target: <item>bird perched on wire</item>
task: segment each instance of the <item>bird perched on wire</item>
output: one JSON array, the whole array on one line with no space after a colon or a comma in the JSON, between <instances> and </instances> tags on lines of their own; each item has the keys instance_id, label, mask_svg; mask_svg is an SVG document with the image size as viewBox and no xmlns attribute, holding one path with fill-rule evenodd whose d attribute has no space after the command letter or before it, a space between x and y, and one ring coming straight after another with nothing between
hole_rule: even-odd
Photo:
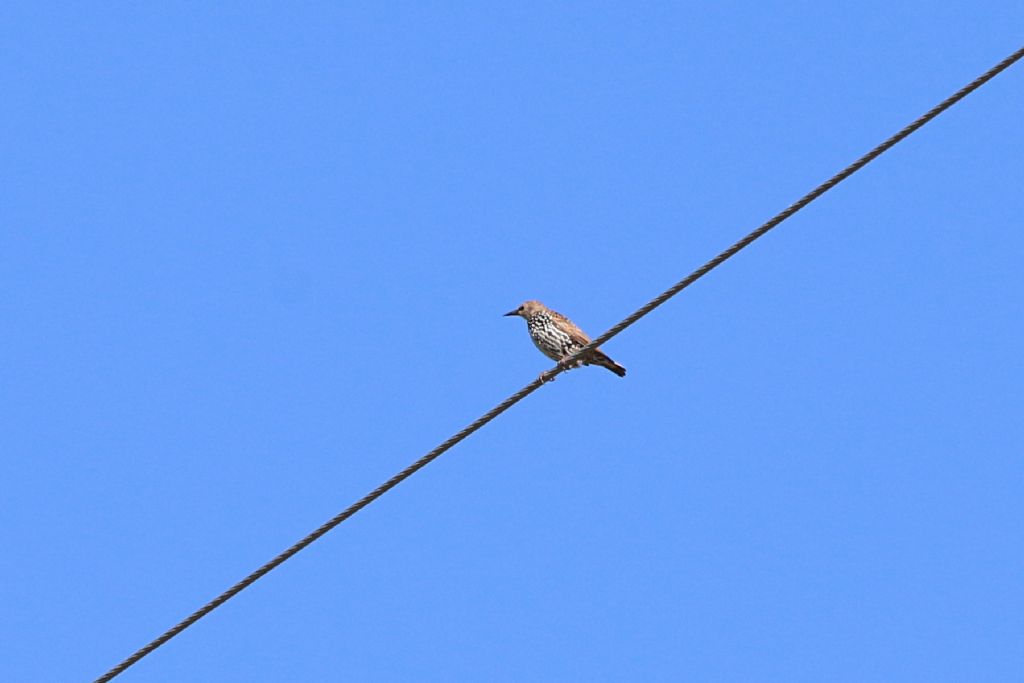
<instances>
[{"instance_id":1,"label":"bird perched on wire","mask_svg":"<svg viewBox=\"0 0 1024 683\"><path fill-rule=\"evenodd\" d=\"M550 309L538 301L530 300L504 316L521 316L527 323L530 336L537 348L547 356L560 363L590 343L590 338L570 320L561 314ZM622 377L626 375L626 369L614 361L599 349L593 349L582 359L576 362L573 366L586 365L599 365Z\"/></svg>"}]
</instances>

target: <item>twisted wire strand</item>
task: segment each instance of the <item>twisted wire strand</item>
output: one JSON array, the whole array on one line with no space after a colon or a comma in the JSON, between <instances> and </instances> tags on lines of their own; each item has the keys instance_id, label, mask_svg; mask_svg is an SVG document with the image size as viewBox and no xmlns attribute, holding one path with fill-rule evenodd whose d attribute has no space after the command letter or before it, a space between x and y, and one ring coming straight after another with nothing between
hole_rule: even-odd
<instances>
[{"instance_id":1,"label":"twisted wire strand","mask_svg":"<svg viewBox=\"0 0 1024 683\"><path fill-rule=\"evenodd\" d=\"M600 345L614 337L834 187L1023 57L1024 51L1022 47L930 110L771 219L732 245L601 335L571 357L564 360L506 399L476 420L296 543L263 565L98 678L94 683L107 683L133 665L349 518L542 386Z\"/></svg>"},{"instance_id":2,"label":"twisted wire strand","mask_svg":"<svg viewBox=\"0 0 1024 683\"><path fill-rule=\"evenodd\" d=\"M796 213L919 129L1017 61L1024 57L1024 47L1022 47L892 136L808 193L796 202L726 249L674 285L595 339L591 343L563 362L566 366L617 335L762 236Z\"/></svg>"},{"instance_id":3,"label":"twisted wire strand","mask_svg":"<svg viewBox=\"0 0 1024 683\"><path fill-rule=\"evenodd\" d=\"M332 518L203 606L96 680L96 683L106 683L227 601L377 499L477 430L540 387L546 380L538 378L503 401L485 414L353 504Z\"/></svg>"}]
</instances>

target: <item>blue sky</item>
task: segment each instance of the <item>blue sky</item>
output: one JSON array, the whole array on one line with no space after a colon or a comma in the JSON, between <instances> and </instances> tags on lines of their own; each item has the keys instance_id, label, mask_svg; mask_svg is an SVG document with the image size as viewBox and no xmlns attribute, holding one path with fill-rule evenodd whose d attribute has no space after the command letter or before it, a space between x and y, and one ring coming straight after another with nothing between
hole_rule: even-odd
<instances>
[{"instance_id":1,"label":"blue sky","mask_svg":"<svg viewBox=\"0 0 1024 683\"><path fill-rule=\"evenodd\" d=\"M1 680L90 681L549 367L518 320L500 316L527 298L541 299L596 335L1020 46L1024 5L1011 1L972 3L483 4L7 3L2 11L0 179L0 454ZM901 681L1009 681L1024 671L1024 514L1022 189L1024 67L1018 65L605 347L630 372L624 380L596 367L559 378L124 674L123 681Z\"/></svg>"}]
</instances>

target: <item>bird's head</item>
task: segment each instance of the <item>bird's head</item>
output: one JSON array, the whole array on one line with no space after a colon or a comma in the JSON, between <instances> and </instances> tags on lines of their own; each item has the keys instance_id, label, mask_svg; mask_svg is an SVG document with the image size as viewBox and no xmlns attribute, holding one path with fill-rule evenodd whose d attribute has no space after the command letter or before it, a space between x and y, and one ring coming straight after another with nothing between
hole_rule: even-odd
<instances>
[{"instance_id":1,"label":"bird's head","mask_svg":"<svg viewBox=\"0 0 1024 683\"><path fill-rule=\"evenodd\" d=\"M506 316L518 316L528 320L536 314L545 310L545 306L538 301L532 300L525 302L516 309L504 314Z\"/></svg>"}]
</instances>

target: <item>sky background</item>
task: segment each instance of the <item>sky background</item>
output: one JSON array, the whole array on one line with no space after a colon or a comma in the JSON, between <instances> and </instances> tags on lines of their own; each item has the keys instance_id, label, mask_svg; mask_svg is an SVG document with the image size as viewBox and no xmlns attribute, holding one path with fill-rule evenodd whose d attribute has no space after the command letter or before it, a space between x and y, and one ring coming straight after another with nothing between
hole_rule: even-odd
<instances>
[{"instance_id":1,"label":"sky background","mask_svg":"<svg viewBox=\"0 0 1024 683\"><path fill-rule=\"evenodd\" d=\"M526 299L541 299L595 336L1022 45L1023 4L1012 0L975 3L357 3L5 3L0 13L0 499L0 681L91 681L551 366L530 344L523 321L500 316ZM624 380L595 367L562 376L122 675L126 681L1012 681L1024 672L1024 360L1024 168L1024 65L1019 64L604 347L629 373Z\"/></svg>"}]
</instances>

